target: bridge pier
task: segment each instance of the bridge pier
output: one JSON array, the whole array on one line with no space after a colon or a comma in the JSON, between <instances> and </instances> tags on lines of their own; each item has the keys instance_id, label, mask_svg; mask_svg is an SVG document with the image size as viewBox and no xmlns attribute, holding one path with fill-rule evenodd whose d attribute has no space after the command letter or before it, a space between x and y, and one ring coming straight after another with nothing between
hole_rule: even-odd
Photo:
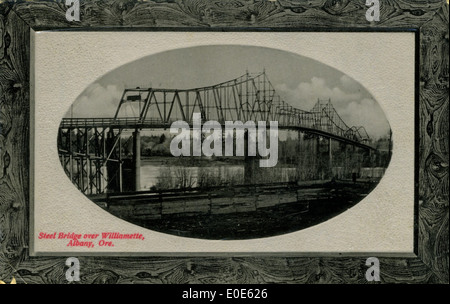
<instances>
[{"instance_id":1,"label":"bridge pier","mask_svg":"<svg viewBox=\"0 0 450 304\"><path fill-rule=\"evenodd\" d=\"M255 169L256 171L255 165L257 158L256 156L250 156L248 152L248 148L249 140L250 140L248 131L245 131L244 136L244 183L246 184L250 184L254 182L255 174Z\"/></svg>"},{"instance_id":2,"label":"bridge pier","mask_svg":"<svg viewBox=\"0 0 450 304\"><path fill-rule=\"evenodd\" d=\"M302 165L303 165L304 151L304 135L301 131L297 131L297 149L298 157L296 158L297 166L297 182L303 180L305 175L306 175L305 171Z\"/></svg>"},{"instance_id":3,"label":"bridge pier","mask_svg":"<svg viewBox=\"0 0 450 304\"><path fill-rule=\"evenodd\" d=\"M333 161L332 144L332 140L333 139L329 138L329 152L328 150L329 154L329 171L328 169L331 178L333 178L334 177L333 172Z\"/></svg>"},{"instance_id":4,"label":"bridge pier","mask_svg":"<svg viewBox=\"0 0 450 304\"><path fill-rule=\"evenodd\" d=\"M319 179L323 180L324 179L323 160L323 155L322 157L323 152L321 148L321 140L320 136L316 136L315 143L314 151L315 155L314 162L315 160L314 166L316 171L315 173L317 174L316 178Z\"/></svg>"},{"instance_id":5,"label":"bridge pier","mask_svg":"<svg viewBox=\"0 0 450 304\"><path fill-rule=\"evenodd\" d=\"M119 135L118 141L119 153L118 157L119 165L119 192L123 192L123 170L122 151L122 142L120 134Z\"/></svg>"},{"instance_id":6,"label":"bridge pier","mask_svg":"<svg viewBox=\"0 0 450 304\"><path fill-rule=\"evenodd\" d=\"M137 128L133 134L133 151L132 166L134 181L134 191L139 191L141 187L140 179L141 157L141 139L140 132Z\"/></svg>"},{"instance_id":7,"label":"bridge pier","mask_svg":"<svg viewBox=\"0 0 450 304\"><path fill-rule=\"evenodd\" d=\"M105 148L104 146L102 158L106 165L107 177L108 183L107 181L106 190L109 192L119 192L120 188L119 184L122 177L117 174L118 168L119 163L112 161L109 159L112 155L114 151L115 147L116 136L112 129L106 133L106 138L104 142Z\"/></svg>"}]
</instances>

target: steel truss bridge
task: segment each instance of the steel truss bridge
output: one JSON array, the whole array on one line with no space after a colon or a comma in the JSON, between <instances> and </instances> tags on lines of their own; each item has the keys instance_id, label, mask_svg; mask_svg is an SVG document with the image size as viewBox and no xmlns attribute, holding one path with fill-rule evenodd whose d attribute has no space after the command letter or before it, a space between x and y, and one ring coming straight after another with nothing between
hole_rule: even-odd
<instances>
[{"instance_id":1,"label":"steel truss bridge","mask_svg":"<svg viewBox=\"0 0 450 304\"><path fill-rule=\"evenodd\" d=\"M121 150L122 130L133 130L133 176L137 175L140 164L140 157L136 151L140 151L140 140L139 129L168 129L173 122L181 120L193 125L193 113L200 113L203 122L213 120L224 125L226 121L252 121L256 124L260 121L278 121L279 129L295 130L311 136L326 138L330 140L330 160L331 158L331 140L367 150L375 150L370 144L370 139L364 127L360 126L348 126L337 113L330 100L324 101L318 100L314 107L308 111L294 107L280 98L265 72L255 74L247 73L235 79L210 86L190 89L171 89L145 88L125 89L114 116L110 118L63 118L59 129L58 144L60 160L67 174L75 185L85 194L97 194L109 191L121 192L125 159ZM137 187L138 190L139 178L135 176Z\"/></svg>"}]
</instances>

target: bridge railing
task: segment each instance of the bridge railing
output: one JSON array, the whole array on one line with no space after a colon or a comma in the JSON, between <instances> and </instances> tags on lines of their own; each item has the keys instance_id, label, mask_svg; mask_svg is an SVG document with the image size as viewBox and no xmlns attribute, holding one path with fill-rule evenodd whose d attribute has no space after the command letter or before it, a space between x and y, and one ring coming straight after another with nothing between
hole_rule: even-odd
<instances>
[{"instance_id":1,"label":"bridge railing","mask_svg":"<svg viewBox=\"0 0 450 304\"><path fill-rule=\"evenodd\" d=\"M159 119L153 118L142 120L138 118L82 118L64 118L61 123L60 128L79 128L88 127L86 128L95 127L103 128L112 127L138 127L141 125L153 125L157 126L162 125L166 125L170 126L172 123L172 121L164 122Z\"/></svg>"},{"instance_id":2,"label":"bridge railing","mask_svg":"<svg viewBox=\"0 0 450 304\"><path fill-rule=\"evenodd\" d=\"M63 118L60 127L63 128L79 127L96 125L97 126L107 126L111 125L114 119L108 118Z\"/></svg>"}]
</instances>

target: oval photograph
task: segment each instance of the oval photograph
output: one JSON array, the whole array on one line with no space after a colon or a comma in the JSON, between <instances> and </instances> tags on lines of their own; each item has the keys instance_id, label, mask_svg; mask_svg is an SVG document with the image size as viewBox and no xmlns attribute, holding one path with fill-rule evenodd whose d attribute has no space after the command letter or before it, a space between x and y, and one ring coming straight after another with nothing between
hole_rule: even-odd
<instances>
[{"instance_id":1,"label":"oval photograph","mask_svg":"<svg viewBox=\"0 0 450 304\"><path fill-rule=\"evenodd\" d=\"M352 78L325 64L296 54L269 48L231 45L193 47L173 50L148 56L115 69L88 86L69 108L59 127L57 148L62 167L73 184L94 203L116 217L148 229L177 236L215 240L239 240L275 236L293 232L322 223L344 212L365 198L378 184L390 162L393 146L390 125L379 104L365 88Z\"/></svg>"}]
</instances>

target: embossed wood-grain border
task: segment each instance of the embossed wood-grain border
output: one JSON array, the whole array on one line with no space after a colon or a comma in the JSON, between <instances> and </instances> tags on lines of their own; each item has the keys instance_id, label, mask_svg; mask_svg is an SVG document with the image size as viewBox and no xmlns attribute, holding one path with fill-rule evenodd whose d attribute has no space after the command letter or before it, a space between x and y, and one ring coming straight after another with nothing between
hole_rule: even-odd
<instances>
[{"instance_id":1,"label":"embossed wood-grain border","mask_svg":"<svg viewBox=\"0 0 450 304\"><path fill-rule=\"evenodd\" d=\"M369 23L365 18L365 0L313 0L305 1L283 0L272 1L262 0L155 0L151 1L125 0L81 0L81 22L68 22L65 17L66 10L65 1L3 1L0 5L0 279L17 278L18 283L65 283L65 258L30 257L28 251L29 238L30 146L30 30L51 29L133 30L222 29L290 29L323 30L337 28L376 30L410 28L420 31L420 63L418 89L418 183L417 187L419 203L416 208L418 219L416 227L417 247L412 257L380 257L382 283L449 283L449 101L449 8L445 0L381 0L380 21ZM139 257L79 257L83 268L81 283L320 283L365 283L366 256L269 257L170 257L147 258Z\"/></svg>"}]
</instances>

